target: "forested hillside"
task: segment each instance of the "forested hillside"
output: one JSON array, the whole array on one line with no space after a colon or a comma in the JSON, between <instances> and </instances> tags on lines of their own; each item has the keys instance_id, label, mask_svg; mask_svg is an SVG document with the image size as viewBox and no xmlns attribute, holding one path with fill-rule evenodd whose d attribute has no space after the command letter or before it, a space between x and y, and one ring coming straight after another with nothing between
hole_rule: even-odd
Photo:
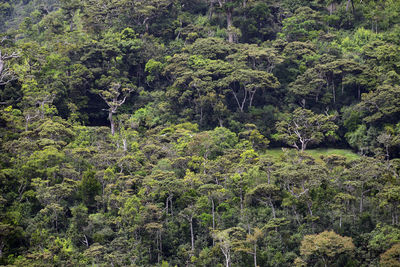
<instances>
[{"instance_id":1,"label":"forested hillside","mask_svg":"<svg viewBox=\"0 0 400 267\"><path fill-rule=\"evenodd\" d=\"M11 266L373 266L400 266L400 1L394 0L12 0L0 0L0 265Z\"/></svg>"}]
</instances>

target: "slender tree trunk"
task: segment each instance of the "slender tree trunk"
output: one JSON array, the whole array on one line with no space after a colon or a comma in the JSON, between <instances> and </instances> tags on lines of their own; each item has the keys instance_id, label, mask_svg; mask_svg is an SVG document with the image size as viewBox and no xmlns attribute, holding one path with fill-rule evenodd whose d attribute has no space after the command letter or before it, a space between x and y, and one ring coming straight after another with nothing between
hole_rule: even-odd
<instances>
[{"instance_id":1,"label":"slender tree trunk","mask_svg":"<svg viewBox=\"0 0 400 267\"><path fill-rule=\"evenodd\" d=\"M272 210L273 218L275 219L276 218L276 214L274 206L272 200L269 200L269 204Z\"/></svg>"},{"instance_id":2,"label":"slender tree trunk","mask_svg":"<svg viewBox=\"0 0 400 267\"><path fill-rule=\"evenodd\" d=\"M173 210L172 197L174 196L171 196L170 201L170 206L171 214L173 217Z\"/></svg>"},{"instance_id":3,"label":"slender tree trunk","mask_svg":"<svg viewBox=\"0 0 400 267\"><path fill-rule=\"evenodd\" d=\"M254 97L254 96L256 92L255 90L251 92L250 93L250 97L249 108L253 107L252 106L252 104Z\"/></svg>"},{"instance_id":4,"label":"slender tree trunk","mask_svg":"<svg viewBox=\"0 0 400 267\"><path fill-rule=\"evenodd\" d=\"M243 197L242 188L240 191L240 216L242 220L243 214L243 207L244 209L243 204Z\"/></svg>"},{"instance_id":5,"label":"slender tree trunk","mask_svg":"<svg viewBox=\"0 0 400 267\"><path fill-rule=\"evenodd\" d=\"M193 224L193 217L190 217L190 223L191 239L191 249L194 254L195 249L194 244L194 239Z\"/></svg>"},{"instance_id":6,"label":"slender tree trunk","mask_svg":"<svg viewBox=\"0 0 400 267\"><path fill-rule=\"evenodd\" d=\"M307 205L310 215L313 216L313 213L311 208L311 204L308 202L307 201Z\"/></svg>"},{"instance_id":7,"label":"slender tree trunk","mask_svg":"<svg viewBox=\"0 0 400 267\"><path fill-rule=\"evenodd\" d=\"M224 253L226 262L226 267L230 267L230 256L228 251L225 255Z\"/></svg>"},{"instance_id":8,"label":"slender tree trunk","mask_svg":"<svg viewBox=\"0 0 400 267\"><path fill-rule=\"evenodd\" d=\"M342 80L341 87L341 93L343 96L344 92L344 85Z\"/></svg>"},{"instance_id":9,"label":"slender tree trunk","mask_svg":"<svg viewBox=\"0 0 400 267\"><path fill-rule=\"evenodd\" d=\"M257 267L257 245L255 242L254 247L254 253L253 257L254 261L254 267Z\"/></svg>"},{"instance_id":10,"label":"slender tree trunk","mask_svg":"<svg viewBox=\"0 0 400 267\"><path fill-rule=\"evenodd\" d=\"M387 160L388 162L390 157L389 152L389 146L387 145L385 146L386 150L386 154Z\"/></svg>"},{"instance_id":11,"label":"slender tree trunk","mask_svg":"<svg viewBox=\"0 0 400 267\"><path fill-rule=\"evenodd\" d=\"M232 92L239 108L242 113L243 111L243 109L240 103L236 93L233 91Z\"/></svg>"},{"instance_id":12,"label":"slender tree trunk","mask_svg":"<svg viewBox=\"0 0 400 267\"><path fill-rule=\"evenodd\" d=\"M212 207L212 229L215 230L215 204L213 199L211 197Z\"/></svg>"},{"instance_id":13,"label":"slender tree trunk","mask_svg":"<svg viewBox=\"0 0 400 267\"><path fill-rule=\"evenodd\" d=\"M214 3L215 2L211 1L210 2L209 10L208 19L211 20L213 14L214 8Z\"/></svg>"},{"instance_id":14,"label":"slender tree trunk","mask_svg":"<svg viewBox=\"0 0 400 267\"><path fill-rule=\"evenodd\" d=\"M115 131L115 126L112 114L112 112L110 109L109 113L108 118L110 122L111 129L111 133L114 137Z\"/></svg>"},{"instance_id":15,"label":"slender tree trunk","mask_svg":"<svg viewBox=\"0 0 400 267\"><path fill-rule=\"evenodd\" d=\"M228 37L228 41L229 43L233 43L234 39L233 36L232 25L233 27L232 18L233 9L232 8L228 8L227 13L227 25Z\"/></svg>"},{"instance_id":16,"label":"slender tree trunk","mask_svg":"<svg viewBox=\"0 0 400 267\"><path fill-rule=\"evenodd\" d=\"M127 150L127 139L125 138L122 139L123 145L123 151L126 152Z\"/></svg>"},{"instance_id":17,"label":"slender tree trunk","mask_svg":"<svg viewBox=\"0 0 400 267\"><path fill-rule=\"evenodd\" d=\"M300 224L301 226L300 220L295 207L296 206L292 205L292 209L296 220L299 226Z\"/></svg>"}]
</instances>

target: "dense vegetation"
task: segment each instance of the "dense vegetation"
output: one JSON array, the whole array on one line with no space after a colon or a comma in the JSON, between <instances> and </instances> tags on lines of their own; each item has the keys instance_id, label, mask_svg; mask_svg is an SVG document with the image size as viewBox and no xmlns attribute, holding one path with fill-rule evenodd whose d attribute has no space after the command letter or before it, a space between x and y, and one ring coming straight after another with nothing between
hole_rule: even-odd
<instances>
[{"instance_id":1,"label":"dense vegetation","mask_svg":"<svg viewBox=\"0 0 400 267\"><path fill-rule=\"evenodd\" d=\"M21 266L374 266L399 266L400 244L400 2L395 0L175 0L0 0L0 265Z\"/></svg>"}]
</instances>

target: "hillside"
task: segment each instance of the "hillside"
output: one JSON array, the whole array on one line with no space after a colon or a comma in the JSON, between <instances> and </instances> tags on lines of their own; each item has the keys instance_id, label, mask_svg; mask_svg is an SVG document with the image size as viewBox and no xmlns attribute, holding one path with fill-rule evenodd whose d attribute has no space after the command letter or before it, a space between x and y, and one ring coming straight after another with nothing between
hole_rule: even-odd
<instances>
[{"instance_id":1,"label":"hillside","mask_svg":"<svg viewBox=\"0 0 400 267\"><path fill-rule=\"evenodd\" d=\"M400 2L393 0L242 0L207 1L203 0L0 0L0 265L9 266L379 266L398 266L400 249L399 205L400 193Z\"/></svg>"}]
</instances>

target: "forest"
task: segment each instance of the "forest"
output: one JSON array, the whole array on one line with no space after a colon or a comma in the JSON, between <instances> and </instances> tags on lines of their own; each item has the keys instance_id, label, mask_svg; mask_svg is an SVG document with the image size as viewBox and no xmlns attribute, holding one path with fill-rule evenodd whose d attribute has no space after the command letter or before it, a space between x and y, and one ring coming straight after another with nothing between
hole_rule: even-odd
<instances>
[{"instance_id":1,"label":"forest","mask_svg":"<svg viewBox=\"0 0 400 267\"><path fill-rule=\"evenodd\" d=\"M400 266L400 1L391 0L0 0L0 266L226 266L311 266L322 267Z\"/></svg>"}]
</instances>

